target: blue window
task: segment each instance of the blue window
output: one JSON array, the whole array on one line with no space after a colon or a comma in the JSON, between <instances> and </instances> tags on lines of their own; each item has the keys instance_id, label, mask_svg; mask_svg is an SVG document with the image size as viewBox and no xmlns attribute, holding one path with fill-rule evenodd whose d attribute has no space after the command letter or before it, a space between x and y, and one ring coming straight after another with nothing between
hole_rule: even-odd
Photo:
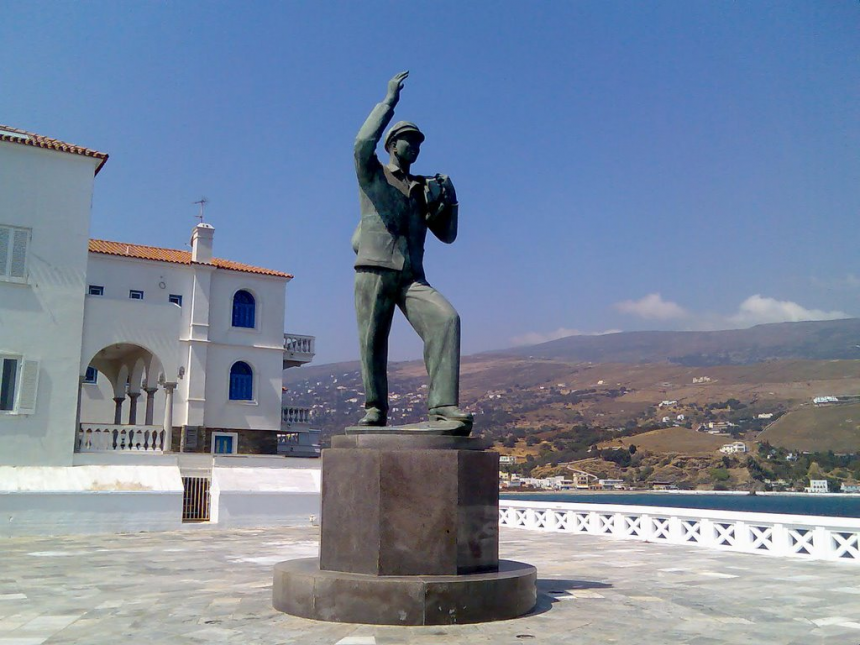
<instances>
[{"instance_id":1,"label":"blue window","mask_svg":"<svg viewBox=\"0 0 860 645\"><path fill-rule=\"evenodd\" d=\"M253 400L253 373L251 367L242 360L233 364L230 371L229 400Z\"/></svg>"},{"instance_id":2,"label":"blue window","mask_svg":"<svg viewBox=\"0 0 860 645\"><path fill-rule=\"evenodd\" d=\"M169 297L169 303L175 304L181 307L182 305L182 295L174 294L170 294Z\"/></svg>"},{"instance_id":3,"label":"blue window","mask_svg":"<svg viewBox=\"0 0 860 645\"><path fill-rule=\"evenodd\" d=\"M85 377L83 382L86 384L97 384L98 371L92 366L88 366L86 372Z\"/></svg>"},{"instance_id":4,"label":"blue window","mask_svg":"<svg viewBox=\"0 0 860 645\"><path fill-rule=\"evenodd\" d=\"M217 435L214 438L214 454L233 454L233 436Z\"/></svg>"},{"instance_id":5,"label":"blue window","mask_svg":"<svg viewBox=\"0 0 860 645\"><path fill-rule=\"evenodd\" d=\"M88 295L99 296L104 296L104 286L96 285L89 285L88 290Z\"/></svg>"},{"instance_id":6,"label":"blue window","mask_svg":"<svg viewBox=\"0 0 860 645\"><path fill-rule=\"evenodd\" d=\"M129 293L129 298L132 299L143 300L144 298L144 292L141 290L130 290Z\"/></svg>"},{"instance_id":7,"label":"blue window","mask_svg":"<svg viewBox=\"0 0 860 645\"><path fill-rule=\"evenodd\" d=\"M244 290L238 290L234 296L233 300L232 327L251 328L255 328L255 300L252 294Z\"/></svg>"}]
</instances>

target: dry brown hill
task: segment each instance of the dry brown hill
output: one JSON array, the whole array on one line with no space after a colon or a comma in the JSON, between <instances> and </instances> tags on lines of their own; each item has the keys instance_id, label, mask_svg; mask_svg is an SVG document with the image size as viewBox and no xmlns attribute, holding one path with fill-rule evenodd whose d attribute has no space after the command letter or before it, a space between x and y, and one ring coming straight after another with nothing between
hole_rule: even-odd
<instances>
[{"instance_id":1,"label":"dry brown hill","mask_svg":"<svg viewBox=\"0 0 860 645\"><path fill-rule=\"evenodd\" d=\"M773 445L790 449L810 452L831 450L837 453L851 453L860 452L860 402L851 404L831 405L819 407L809 404L792 411L780 418L759 435L758 440L768 442Z\"/></svg>"},{"instance_id":2,"label":"dry brown hill","mask_svg":"<svg viewBox=\"0 0 860 645\"><path fill-rule=\"evenodd\" d=\"M628 448L632 444L641 449L656 453L676 453L694 456L717 455L721 446L734 440L728 437L708 434L681 427L674 427L666 428L614 440L601 444L600 448L622 447Z\"/></svg>"}]
</instances>

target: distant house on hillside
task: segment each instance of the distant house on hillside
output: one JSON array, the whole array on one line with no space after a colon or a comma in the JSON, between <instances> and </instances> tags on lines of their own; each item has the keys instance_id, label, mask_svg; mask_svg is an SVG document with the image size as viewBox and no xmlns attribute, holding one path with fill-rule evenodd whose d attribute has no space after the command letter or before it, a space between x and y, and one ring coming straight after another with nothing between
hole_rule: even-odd
<instances>
[{"instance_id":1,"label":"distant house on hillside","mask_svg":"<svg viewBox=\"0 0 860 645\"><path fill-rule=\"evenodd\" d=\"M677 490L677 485L672 481L656 481L652 483L652 490L658 491L663 490Z\"/></svg>"},{"instance_id":2,"label":"distant house on hillside","mask_svg":"<svg viewBox=\"0 0 860 645\"><path fill-rule=\"evenodd\" d=\"M746 445L742 442L738 441L739 442L728 443L723 445L719 450L723 453L727 454L746 453L747 449Z\"/></svg>"},{"instance_id":3,"label":"distant house on hillside","mask_svg":"<svg viewBox=\"0 0 860 645\"><path fill-rule=\"evenodd\" d=\"M572 472L571 479L572 487L578 489L590 489L598 480L597 476L591 474L585 471L573 468L568 466L568 470Z\"/></svg>"}]
</instances>

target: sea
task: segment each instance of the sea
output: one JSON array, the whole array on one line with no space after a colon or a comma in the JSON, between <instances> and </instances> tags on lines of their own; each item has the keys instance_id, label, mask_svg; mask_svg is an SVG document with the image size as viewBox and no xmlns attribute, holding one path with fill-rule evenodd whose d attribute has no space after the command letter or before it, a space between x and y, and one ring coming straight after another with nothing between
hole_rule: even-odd
<instances>
[{"instance_id":1,"label":"sea","mask_svg":"<svg viewBox=\"0 0 860 645\"><path fill-rule=\"evenodd\" d=\"M619 492L544 492L502 493L499 498L507 500L603 504L618 504L640 506L670 507L801 515L860 518L860 495L836 494L749 494L715 493L647 492Z\"/></svg>"}]
</instances>

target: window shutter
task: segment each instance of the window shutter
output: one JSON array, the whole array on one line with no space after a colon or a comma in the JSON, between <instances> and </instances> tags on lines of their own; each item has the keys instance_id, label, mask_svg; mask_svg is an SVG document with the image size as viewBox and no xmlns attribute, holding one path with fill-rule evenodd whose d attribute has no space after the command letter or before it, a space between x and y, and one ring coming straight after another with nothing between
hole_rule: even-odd
<instances>
[{"instance_id":1,"label":"window shutter","mask_svg":"<svg viewBox=\"0 0 860 645\"><path fill-rule=\"evenodd\" d=\"M0 277L7 276L8 252L11 228L0 226Z\"/></svg>"},{"instance_id":2,"label":"window shutter","mask_svg":"<svg viewBox=\"0 0 860 645\"><path fill-rule=\"evenodd\" d=\"M22 279L26 277L26 265L27 249L29 238L29 231L20 229L15 229L13 235L11 265L9 273L10 277Z\"/></svg>"},{"instance_id":3,"label":"window shutter","mask_svg":"<svg viewBox=\"0 0 860 645\"><path fill-rule=\"evenodd\" d=\"M28 360L24 360L20 375L20 379L18 391L18 399L16 409L16 414L34 414L35 410L39 376L39 361Z\"/></svg>"}]
</instances>

